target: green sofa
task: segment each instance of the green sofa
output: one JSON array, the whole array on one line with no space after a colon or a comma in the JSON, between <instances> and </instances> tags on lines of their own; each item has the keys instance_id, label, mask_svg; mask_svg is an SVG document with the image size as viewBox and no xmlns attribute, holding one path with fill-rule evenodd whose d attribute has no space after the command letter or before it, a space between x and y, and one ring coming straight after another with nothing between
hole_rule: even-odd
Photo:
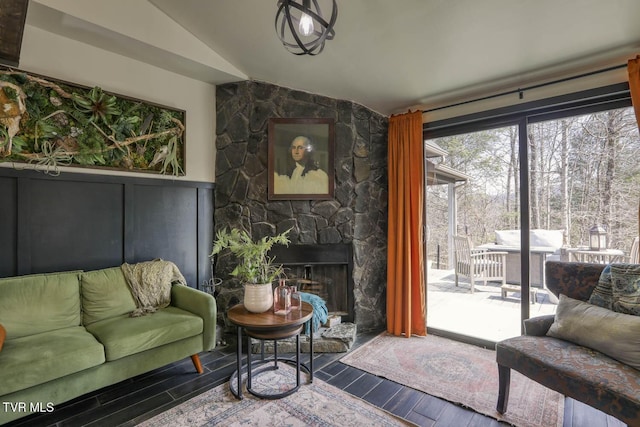
<instances>
[{"instance_id":1,"label":"green sofa","mask_svg":"<svg viewBox=\"0 0 640 427\"><path fill-rule=\"evenodd\" d=\"M120 266L88 272L79 271L29 275L0 279L0 323L6 331L6 338L0 354L0 424L37 412L53 412L56 405L82 395L190 356L198 372L203 372L197 354L215 347L215 333L216 305L213 296L184 285L174 284L171 289L171 305L142 317L130 317L129 313L137 307Z\"/></svg>"}]
</instances>

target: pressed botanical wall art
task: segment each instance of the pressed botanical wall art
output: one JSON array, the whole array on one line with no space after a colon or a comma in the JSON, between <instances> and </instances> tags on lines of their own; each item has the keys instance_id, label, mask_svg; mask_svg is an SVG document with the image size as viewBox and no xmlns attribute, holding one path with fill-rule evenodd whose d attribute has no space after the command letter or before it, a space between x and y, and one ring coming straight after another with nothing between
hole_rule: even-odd
<instances>
[{"instance_id":1,"label":"pressed botanical wall art","mask_svg":"<svg viewBox=\"0 0 640 427\"><path fill-rule=\"evenodd\" d=\"M0 68L0 162L14 162L36 164L49 173L58 174L60 166L77 166L157 173L171 175L185 175L185 112L151 103L105 92L101 87L88 88L16 70Z\"/></svg>"}]
</instances>

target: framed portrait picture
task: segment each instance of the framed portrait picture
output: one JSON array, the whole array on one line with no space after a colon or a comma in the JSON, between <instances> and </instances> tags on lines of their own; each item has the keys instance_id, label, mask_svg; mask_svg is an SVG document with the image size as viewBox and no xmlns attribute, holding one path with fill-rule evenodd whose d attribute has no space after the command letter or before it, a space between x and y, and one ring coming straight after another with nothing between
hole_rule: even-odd
<instances>
[{"instance_id":1,"label":"framed portrait picture","mask_svg":"<svg viewBox=\"0 0 640 427\"><path fill-rule=\"evenodd\" d=\"M334 198L334 150L335 128L333 119L319 118L274 118L269 120L268 133L268 172L269 176L268 195L268 200L325 200Z\"/></svg>"}]
</instances>

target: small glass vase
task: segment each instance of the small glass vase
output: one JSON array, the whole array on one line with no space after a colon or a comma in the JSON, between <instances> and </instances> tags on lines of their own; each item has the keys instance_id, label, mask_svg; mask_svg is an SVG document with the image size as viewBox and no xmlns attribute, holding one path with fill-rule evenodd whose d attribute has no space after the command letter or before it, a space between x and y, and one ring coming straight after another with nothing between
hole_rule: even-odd
<instances>
[{"instance_id":1,"label":"small glass vase","mask_svg":"<svg viewBox=\"0 0 640 427\"><path fill-rule=\"evenodd\" d=\"M274 291L273 300L274 314L281 315L286 315L290 313L291 309L291 291L290 287L285 285L284 279L280 279L279 284Z\"/></svg>"}]
</instances>

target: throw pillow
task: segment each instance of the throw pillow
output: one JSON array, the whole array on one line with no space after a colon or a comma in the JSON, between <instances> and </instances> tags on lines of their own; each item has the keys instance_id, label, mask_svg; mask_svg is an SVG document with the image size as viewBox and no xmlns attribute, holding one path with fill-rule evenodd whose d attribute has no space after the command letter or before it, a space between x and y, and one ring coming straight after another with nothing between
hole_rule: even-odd
<instances>
[{"instance_id":1,"label":"throw pillow","mask_svg":"<svg viewBox=\"0 0 640 427\"><path fill-rule=\"evenodd\" d=\"M6 331L4 327L0 324L0 351L2 350L3 346L6 336Z\"/></svg>"},{"instance_id":2,"label":"throw pillow","mask_svg":"<svg viewBox=\"0 0 640 427\"><path fill-rule=\"evenodd\" d=\"M613 309L613 295L611 277L611 265L607 265L602 271L597 284L592 293L588 301L591 304L596 305L611 310Z\"/></svg>"},{"instance_id":3,"label":"throw pillow","mask_svg":"<svg viewBox=\"0 0 640 427\"><path fill-rule=\"evenodd\" d=\"M555 316L554 322L547 333L548 336L563 339L598 351L621 362L640 370L640 317L616 312L582 301L576 300L561 294Z\"/></svg>"},{"instance_id":4,"label":"throw pillow","mask_svg":"<svg viewBox=\"0 0 640 427\"><path fill-rule=\"evenodd\" d=\"M612 287L613 297L613 310L622 313L640 316L640 265L636 264L613 264L611 268Z\"/></svg>"}]
</instances>

